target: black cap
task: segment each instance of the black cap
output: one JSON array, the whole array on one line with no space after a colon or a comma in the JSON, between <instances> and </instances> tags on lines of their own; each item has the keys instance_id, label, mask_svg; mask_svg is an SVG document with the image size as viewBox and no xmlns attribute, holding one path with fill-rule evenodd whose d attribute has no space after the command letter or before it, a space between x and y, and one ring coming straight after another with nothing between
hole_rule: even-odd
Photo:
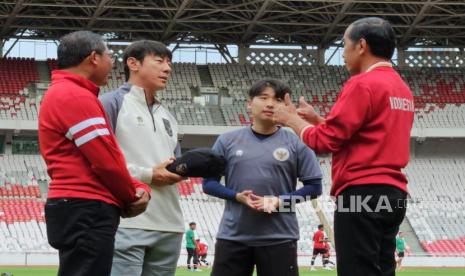
<instances>
[{"instance_id":1,"label":"black cap","mask_svg":"<svg viewBox=\"0 0 465 276\"><path fill-rule=\"evenodd\" d=\"M224 173L225 167L225 160L223 156L217 154L208 148L199 148L188 151L178 158L172 163L167 166L166 169L171 172L185 177L216 177L220 176Z\"/></svg>"}]
</instances>

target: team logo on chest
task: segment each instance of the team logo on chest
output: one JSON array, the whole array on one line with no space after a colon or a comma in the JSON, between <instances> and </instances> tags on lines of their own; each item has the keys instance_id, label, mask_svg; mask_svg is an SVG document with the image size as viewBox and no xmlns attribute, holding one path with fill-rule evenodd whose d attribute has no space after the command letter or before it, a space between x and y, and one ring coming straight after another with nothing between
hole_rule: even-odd
<instances>
[{"instance_id":1,"label":"team logo on chest","mask_svg":"<svg viewBox=\"0 0 465 276\"><path fill-rule=\"evenodd\" d=\"M138 126L143 126L144 124L143 118L141 116L138 116L136 117L137 123Z\"/></svg>"},{"instance_id":2,"label":"team logo on chest","mask_svg":"<svg viewBox=\"0 0 465 276\"><path fill-rule=\"evenodd\" d=\"M241 157L243 155L243 151L241 150L237 150L235 153L235 154L237 157Z\"/></svg>"},{"instance_id":3,"label":"team logo on chest","mask_svg":"<svg viewBox=\"0 0 465 276\"><path fill-rule=\"evenodd\" d=\"M173 131L170 123L168 119L162 118L164 125L165 129L167 133L170 137L173 137Z\"/></svg>"},{"instance_id":4,"label":"team logo on chest","mask_svg":"<svg viewBox=\"0 0 465 276\"><path fill-rule=\"evenodd\" d=\"M280 161L284 161L288 160L290 155L289 151L285 148L277 148L277 149L273 151L273 156L276 160Z\"/></svg>"}]
</instances>

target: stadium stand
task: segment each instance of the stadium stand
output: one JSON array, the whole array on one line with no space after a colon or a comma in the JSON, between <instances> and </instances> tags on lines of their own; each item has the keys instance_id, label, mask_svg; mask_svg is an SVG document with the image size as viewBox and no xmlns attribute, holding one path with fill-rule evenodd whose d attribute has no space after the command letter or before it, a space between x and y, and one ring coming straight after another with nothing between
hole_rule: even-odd
<instances>
[{"instance_id":1,"label":"stadium stand","mask_svg":"<svg viewBox=\"0 0 465 276\"><path fill-rule=\"evenodd\" d=\"M197 67L194 63L177 63L173 65L172 70L171 76L168 82L167 87L164 91L161 92L158 96L161 101L166 100L176 100L191 101L192 99L191 88L198 87L202 84L201 83L200 76Z\"/></svg>"},{"instance_id":2,"label":"stadium stand","mask_svg":"<svg viewBox=\"0 0 465 276\"><path fill-rule=\"evenodd\" d=\"M101 87L101 93L103 93L111 91L116 89L122 85L125 81L124 67L123 63L119 62L116 62L112 71L109 77L107 86Z\"/></svg>"},{"instance_id":3,"label":"stadium stand","mask_svg":"<svg viewBox=\"0 0 465 276\"><path fill-rule=\"evenodd\" d=\"M252 65L248 64L244 65L234 64L210 64L209 69L214 85L219 88L226 88L229 94L235 102L231 105L222 105L222 111L226 124L231 126L242 125L248 125L251 123L250 116L246 108L245 102L248 98L247 92L251 85L260 79L267 78L275 78L283 80L289 85L293 92L292 101L297 101L299 96L303 96L314 103L316 111L323 115L329 114L331 104L336 100L338 91L342 84L348 77L346 70L340 66L335 66L319 67L315 66L265 65Z\"/></svg>"},{"instance_id":4,"label":"stadium stand","mask_svg":"<svg viewBox=\"0 0 465 276\"><path fill-rule=\"evenodd\" d=\"M35 82L38 78L38 74L35 65L34 59L18 58L7 58L5 59L0 59L0 95L23 95L25 92L22 90L28 85Z\"/></svg>"},{"instance_id":5,"label":"stadium stand","mask_svg":"<svg viewBox=\"0 0 465 276\"><path fill-rule=\"evenodd\" d=\"M32 155L16 154L12 155L6 154L4 155L0 155L0 186L4 186L7 184L17 185L28 186L28 185L37 186L39 181L49 181L50 179L46 171L46 166L43 160L40 155Z\"/></svg>"},{"instance_id":6,"label":"stadium stand","mask_svg":"<svg viewBox=\"0 0 465 276\"><path fill-rule=\"evenodd\" d=\"M215 88L224 88L233 100L232 104L225 104L220 107L222 118L226 125L230 126L251 125L250 115L246 109L247 89L257 80L263 78L276 78L286 81L294 93L292 98L296 102L299 96L304 96L306 100L312 102L317 112L323 115L327 115L337 98L339 89L349 76L343 66L327 66L323 67L313 66L267 65L209 64L208 68ZM420 71L415 69L400 69L399 71L411 88L415 97L415 117L414 128L450 128L465 127L465 69L453 68L425 68ZM176 117L180 124L189 125L213 125L209 109L198 104L193 104L192 90L201 86L200 76L196 65L192 63L174 63L173 71L166 90L159 94L160 99ZM37 78L37 71L27 68L29 77L21 82L23 86L14 86L16 90L7 94L0 92L0 119L11 119L36 120L38 112L37 105L39 101L36 97L28 97L30 88L24 87L25 83L33 83ZM122 62L117 62L111 74L108 84L101 89L102 93L115 89L124 83L125 79L123 66ZM31 59L24 60L13 60L19 73L22 67L31 68ZM56 59L50 59L46 61L51 71L57 68ZM0 82L6 82L7 77L0 77ZM13 59L1 62L8 65Z\"/></svg>"},{"instance_id":7,"label":"stadium stand","mask_svg":"<svg viewBox=\"0 0 465 276\"><path fill-rule=\"evenodd\" d=\"M245 106L247 98L247 90L256 80L264 78L276 78L286 81L294 92L293 98L296 102L299 96L303 96L314 104L316 111L323 115L327 115L337 98L339 89L349 76L343 66L329 66L325 67L311 66L280 66L226 64L210 64L208 66L215 88L225 88L233 99L233 105L223 105L221 109L226 125L234 126L239 125L248 125L252 122ZM465 105L465 81L463 69L456 69L444 68L438 69L427 68L423 70L407 69L400 70L402 77L408 82L414 93L416 102L415 127L422 128L453 128L465 126Z\"/></svg>"},{"instance_id":8,"label":"stadium stand","mask_svg":"<svg viewBox=\"0 0 465 276\"><path fill-rule=\"evenodd\" d=\"M431 253L465 253L465 219L462 212L465 208L465 188L463 184L465 180L465 174L463 170L465 166L465 159L461 158L417 158L407 167L406 172L409 179L409 186L411 199L410 206L407 210L407 216L421 243L425 250Z\"/></svg>"},{"instance_id":9,"label":"stadium stand","mask_svg":"<svg viewBox=\"0 0 465 276\"><path fill-rule=\"evenodd\" d=\"M294 92L293 100L297 100L299 96L303 96L308 99L316 100L320 102L334 102L338 92L342 84L349 76L343 66L334 66L320 67L316 66L264 65L255 65L247 64L243 65L235 64L211 64L209 67L213 82L216 87L224 87L228 89L231 97L237 101L244 101L248 99L247 92L251 85L258 80L266 78L277 78L287 83Z\"/></svg>"},{"instance_id":10,"label":"stadium stand","mask_svg":"<svg viewBox=\"0 0 465 276\"><path fill-rule=\"evenodd\" d=\"M27 87L33 84L38 80L38 73L35 66L35 59L17 58L7 58L5 59L0 59L0 119L37 120L37 111L35 98L28 98L30 88Z\"/></svg>"},{"instance_id":11,"label":"stadium stand","mask_svg":"<svg viewBox=\"0 0 465 276\"><path fill-rule=\"evenodd\" d=\"M38 110L36 104L36 99L31 97L19 96L0 96L0 119L7 120L16 120L14 119L23 120L37 120L38 116ZM24 87L21 91L21 93L27 93L28 89Z\"/></svg>"},{"instance_id":12,"label":"stadium stand","mask_svg":"<svg viewBox=\"0 0 465 276\"><path fill-rule=\"evenodd\" d=\"M410 182L411 202L407 217L424 250L432 255L465 253L465 219L462 211L465 207L464 173L465 159L455 158L414 158L406 170ZM0 250L15 251L51 250L46 241L43 208L39 184L49 182L44 163L38 154L38 141L25 137L12 137L10 154L0 155ZM229 126L249 125L253 122L246 107L247 89L257 80L263 78L277 78L287 81L294 93L293 101L302 95L314 104L316 111L324 115L328 114L332 105L336 101L339 89L348 76L343 66L320 67L316 66L209 64L208 68L215 88L225 88L229 97L233 98L232 104L225 104L219 107L225 123ZM416 103L414 128L465 128L465 73L464 69L444 68L438 69L426 68L421 70L415 69L401 69L400 73L412 89ZM193 103L193 92L202 85L197 65L190 63L176 63L167 90L159 95L163 103L173 114L181 125L213 125L213 119L208 107ZM209 243L211 252L223 208L223 202L209 197L203 193L200 178L191 178L177 184L186 221L198 221L198 234ZM2 85L0 91L0 119L10 119L37 120L39 99L31 95L28 85L38 78L34 72L33 60L8 59L0 61L0 69L3 64L14 64L16 74L24 73L25 77L13 85ZM319 222L310 201L299 205L296 210L301 230L301 239L299 243L299 254L311 253L311 236ZM103 92L113 90L125 82L122 63L116 63L107 86L102 88ZM322 198L318 201L331 226L333 221L334 202L328 198ZM320 162L324 175L325 194L329 191L331 161L329 157L321 157ZM5 137L0 135L0 154L5 153ZM12 74L0 73L0 84L5 82ZM51 71L56 68L56 60L46 60Z\"/></svg>"},{"instance_id":13,"label":"stadium stand","mask_svg":"<svg viewBox=\"0 0 465 276\"><path fill-rule=\"evenodd\" d=\"M53 251L48 245L45 226L43 208L44 203L37 200L13 198L15 199L6 199L2 198L0 201L0 250L3 252L27 252L36 251L40 252L49 251Z\"/></svg>"},{"instance_id":14,"label":"stadium stand","mask_svg":"<svg viewBox=\"0 0 465 276\"><path fill-rule=\"evenodd\" d=\"M57 60L55 59L47 59L47 61L46 61L50 71L55 70L58 68Z\"/></svg>"},{"instance_id":15,"label":"stadium stand","mask_svg":"<svg viewBox=\"0 0 465 276\"><path fill-rule=\"evenodd\" d=\"M247 110L245 102L241 102L239 103L235 103L232 105L226 105L222 106L221 110L223 115L225 119L226 124L230 126L246 125L250 125L252 122L252 118L250 117L251 113Z\"/></svg>"},{"instance_id":16,"label":"stadium stand","mask_svg":"<svg viewBox=\"0 0 465 276\"><path fill-rule=\"evenodd\" d=\"M165 99L162 102L165 107L167 107L170 112L174 115L176 119L180 124L189 125L213 125L213 120L211 115L209 111L205 108L198 104L192 103L189 101L177 101L170 99L169 100Z\"/></svg>"},{"instance_id":17,"label":"stadium stand","mask_svg":"<svg viewBox=\"0 0 465 276\"><path fill-rule=\"evenodd\" d=\"M168 82L167 89L161 92L158 96L161 101L167 100L182 101L192 101L191 88L200 86L200 77L195 64L191 63L177 63L173 65L171 76ZM107 85L101 88L102 93L114 90L120 86L125 82L124 65L120 61L114 64L114 68L109 77L109 81Z\"/></svg>"},{"instance_id":18,"label":"stadium stand","mask_svg":"<svg viewBox=\"0 0 465 276\"><path fill-rule=\"evenodd\" d=\"M39 155L0 155L0 251L7 252L36 252L52 251L47 242L43 208L44 202L39 187L39 181L48 182L49 180L45 170L45 165Z\"/></svg>"},{"instance_id":19,"label":"stadium stand","mask_svg":"<svg viewBox=\"0 0 465 276\"><path fill-rule=\"evenodd\" d=\"M432 255L457 254L465 254L465 219L462 211L465 207L465 189L462 184L465 178L465 174L462 169L465 165L465 158L417 158L412 160L406 171L409 181L409 187L411 196L407 217L413 228L424 250ZM37 230L43 228L43 202L40 198L40 192L37 184L39 180L48 181L43 163L39 155L5 155L0 157L1 170L0 179L0 222L2 231L1 238L8 241L4 250L42 250L46 247L45 233ZM190 221L198 221L198 234L207 241L210 245L214 244L215 236L224 206L223 202L208 196L202 192L201 178L190 178L178 184L178 189L186 224ZM310 254L312 234L320 221L309 201L297 206L296 211L300 226L301 239L298 244L299 254ZM320 163L324 176L324 192L328 193L330 185L330 170L331 162L329 157L320 157ZM333 223L332 212L335 207L333 201L327 197L321 197L318 202L330 224ZM40 234L44 234L37 244L25 244L17 239L18 235L23 235L25 239L32 239ZM23 229L36 229L31 234Z\"/></svg>"},{"instance_id":20,"label":"stadium stand","mask_svg":"<svg viewBox=\"0 0 465 276\"><path fill-rule=\"evenodd\" d=\"M400 72L414 93L416 110L415 115L415 127L422 128L456 128L465 126L465 85L464 70L455 68L425 68L420 71L416 69L401 69Z\"/></svg>"},{"instance_id":21,"label":"stadium stand","mask_svg":"<svg viewBox=\"0 0 465 276\"><path fill-rule=\"evenodd\" d=\"M414 127L419 128L461 128L465 127L465 104L462 103L452 104L425 103L424 105L417 106L415 112Z\"/></svg>"}]
</instances>

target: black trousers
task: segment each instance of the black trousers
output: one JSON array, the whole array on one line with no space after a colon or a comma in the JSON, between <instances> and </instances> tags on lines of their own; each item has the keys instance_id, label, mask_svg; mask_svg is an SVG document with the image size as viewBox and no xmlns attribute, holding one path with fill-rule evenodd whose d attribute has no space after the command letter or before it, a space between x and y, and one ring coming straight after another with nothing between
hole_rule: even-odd
<instances>
[{"instance_id":1,"label":"black trousers","mask_svg":"<svg viewBox=\"0 0 465 276\"><path fill-rule=\"evenodd\" d=\"M337 268L338 276L395 276L396 263L395 258L395 239L406 212L406 203L407 193L395 187L387 185L361 185L346 188L337 198L336 203L337 209L334 215L334 223L335 245L337 257ZM356 204L361 202L365 204Z\"/></svg>"},{"instance_id":2,"label":"black trousers","mask_svg":"<svg viewBox=\"0 0 465 276\"><path fill-rule=\"evenodd\" d=\"M95 275L104 276L110 275L113 255L115 235L119 222L120 212L117 207L100 201L80 199L66 199L48 199L45 205L45 213L48 241L51 246L59 251L59 267L58 276L91 276Z\"/></svg>"},{"instance_id":3,"label":"black trousers","mask_svg":"<svg viewBox=\"0 0 465 276\"><path fill-rule=\"evenodd\" d=\"M198 261L198 256L195 248L186 248L188 254L187 261L187 265L189 269L190 267L191 260L193 257L193 264L196 265L198 264L199 260Z\"/></svg>"},{"instance_id":4,"label":"black trousers","mask_svg":"<svg viewBox=\"0 0 465 276\"><path fill-rule=\"evenodd\" d=\"M297 241L291 241L275 245L255 247L248 246L242 243L233 241L218 239L215 246L215 257L211 276L252 276L255 264L257 266L257 276L299 276L297 262Z\"/></svg>"}]
</instances>

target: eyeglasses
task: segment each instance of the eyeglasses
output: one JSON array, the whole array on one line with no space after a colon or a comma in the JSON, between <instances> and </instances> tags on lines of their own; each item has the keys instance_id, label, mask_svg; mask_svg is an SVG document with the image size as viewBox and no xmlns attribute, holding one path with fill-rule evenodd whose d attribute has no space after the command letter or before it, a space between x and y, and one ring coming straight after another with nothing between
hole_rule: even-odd
<instances>
[{"instance_id":1,"label":"eyeglasses","mask_svg":"<svg viewBox=\"0 0 465 276\"><path fill-rule=\"evenodd\" d=\"M101 54L99 55L105 55L109 57L112 63L115 63L117 56L112 53L108 52L104 52Z\"/></svg>"},{"instance_id":2,"label":"eyeglasses","mask_svg":"<svg viewBox=\"0 0 465 276\"><path fill-rule=\"evenodd\" d=\"M114 63L115 63L117 57L115 56L117 55L107 53L107 54L111 60L113 64Z\"/></svg>"}]
</instances>

